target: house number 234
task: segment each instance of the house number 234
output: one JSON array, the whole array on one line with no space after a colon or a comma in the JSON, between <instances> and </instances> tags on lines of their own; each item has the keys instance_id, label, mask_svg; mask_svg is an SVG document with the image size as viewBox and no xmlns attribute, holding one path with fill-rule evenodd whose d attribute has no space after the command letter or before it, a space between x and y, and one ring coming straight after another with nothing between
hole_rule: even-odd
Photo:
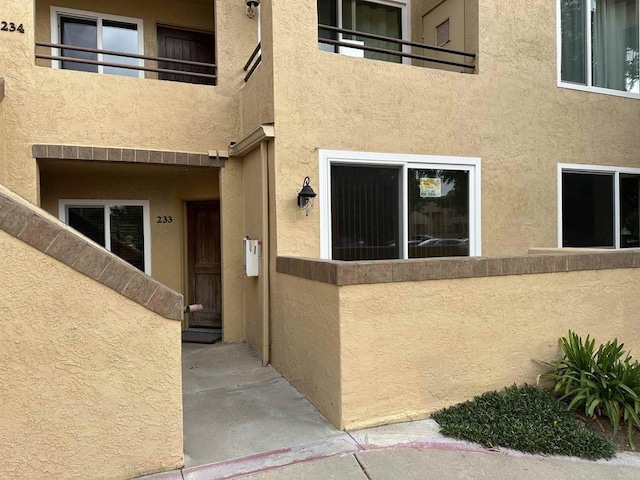
<instances>
[{"instance_id":1,"label":"house number 234","mask_svg":"<svg viewBox=\"0 0 640 480\"><path fill-rule=\"evenodd\" d=\"M24 34L25 32L23 25L23 24L16 25L15 23L11 22L4 21L0 21L0 31L16 32Z\"/></svg>"}]
</instances>

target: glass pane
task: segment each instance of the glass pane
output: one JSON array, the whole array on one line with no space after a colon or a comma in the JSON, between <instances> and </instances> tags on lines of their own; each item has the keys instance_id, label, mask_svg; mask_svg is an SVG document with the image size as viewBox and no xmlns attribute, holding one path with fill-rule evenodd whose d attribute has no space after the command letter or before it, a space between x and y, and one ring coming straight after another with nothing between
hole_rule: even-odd
<instances>
[{"instance_id":1,"label":"glass pane","mask_svg":"<svg viewBox=\"0 0 640 480\"><path fill-rule=\"evenodd\" d=\"M102 31L103 45L103 49L120 52L138 54L138 34L136 25L110 21L104 21ZM102 59L106 62L134 65L139 65L139 60L125 57L109 55L104 55ZM140 73L136 70L110 67L104 66L104 73L109 74L137 77Z\"/></svg>"},{"instance_id":2,"label":"glass pane","mask_svg":"<svg viewBox=\"0 0 640 480\"><path fill-rule=\"evenodd\" d=\"M143 206L112 206L110 210L111 246L111 251L124 260L143 271L145 270L144 253Z\"/></svg>"},{"instance_id":3,"label":"glass pane","mask_svg":"<svg viewBox=\"0 0 640 480\"><path fill-rule=\"evenodd\" d=\"M343 28L398 39L402 39L402 12L401 8L359 0L343 0ZM402 51L401 45L393 42L371 39L359 36L345 35L344 39L358 42L362 42L367 46L395 51ZM402 57L398 55L365 51L364 56L368 58L400 63L402 62Z\"/></svg>"},{"instance_id":4,"label":"glass pane","mask_svg":"<svg viewBox=\"0 0 640 480\"><path fill-rule=\"evenodd\" d=\"M97 48L97 25L95 20L92 20L60 16L61 44L90 48ZM91 72L98 72L98 66L76 62L62 61L61 65L63 69L67 69ZM80 52L66 49L62 49L61 56L92 60L97 60L97 53Z\"/></svg>"},{"instance_id":5,"label":"glass pane","mask_svg":"<svg viewBox=\"0 0 640 480\"><path fill-rule=\"evenodd\" d=\"M396 259L400 257L400 219L399 188L400 170L396 168L348 166L333 165L331 169L332 258L336 260L369 260Z\"/></svg>"},{"instance_id":6,"label":"glass pane","mask_svg":"<svg viewBox=\"0 0 640 480\"><path fill-rule=\"evenodd\" d=\"M638 62L638 39L639 35L638 16L638 0L593 0L592 8L593 82L594 86L636 93L640 93Z\"/></svg>"},{"instance_id":7,"label":"glass pane","mask_svg":"<svg viewBox=\"0 0 640 480\"><path fill-rule=\"evenodd\" d=\"M104 247L105 241L104 207L100 206L94 207L69 206L67 209L67 224L95 242Z\"/></svg>"},{"instance_id":8,"label":"glass pane","mask_svg":"<svg viewBox=\"0 0 640 480\"><path fill-rule=\"evenodd\" d=\"M563 242L563 247L614 247L614 177L610 174L599 174L563 172L562 202Z\"/></svg>"},{"instance_id":9,"label":"glass pane","mask_svg":"<svg viewBox=\"0 0 640 480\"><path fill-rule=\"evenodd\" d=\"M631 175L621 174L620 177L620 245L621 248L636 248L640 247L640 197L639 193L640 179L640 175Z\"/></svg>"},{"instance_id":10,"label":"glass pane","mask_svg":"<svg viewBox=\"0 0 640 480\"><path fill-rule=\"evenodd\" d=\"M410 169L408 174L409 242L409 258L419 258L449 256L469 256L469 171L442 170Z\"/></svg>"},{"instance_id":11,"label":"glass pane","mask_svg":"<svg viewBox=\"0 0 640 480\"><path fill-rule=\"evenodd\" d=\"M586 50L585 33L586 21L585 0L561 0L561 33L562 37L561 70L562 81L582 84L586 84Z\"/></svg>"},{"instance_id":12,"label":"glass pane","mask_svg":"<svg viewBox=\"0 0 640 480\"><path fill-rule=\"evenodd\" d=\"M337 26L337 0L317 0L318 18L318 22L322 25ZM338 33L326 30L319 30L319 39L327 38L330 39L337 39L337 34ZM319 42L319 48L324 51L335 52L335 46L333 45Z\"/></svg>"}]
</instances>

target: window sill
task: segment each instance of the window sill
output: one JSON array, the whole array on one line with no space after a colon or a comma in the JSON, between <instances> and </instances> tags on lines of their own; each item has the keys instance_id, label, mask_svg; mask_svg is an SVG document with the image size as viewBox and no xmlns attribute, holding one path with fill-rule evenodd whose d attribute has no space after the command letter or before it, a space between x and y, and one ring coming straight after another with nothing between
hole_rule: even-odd
<instances>
[{"instance_id":1,"label":"window sill","mask_svg":"<svg viewBox=\"0 0 640 480\"><path fill-rule=\"evenodd\" d=\"M557 87L587 92L602 94L606 95L619 97L636 99L640 99L640 94L620 91L598 87L588 86L578 84L574 84L566 82L559 82Z\"/></svg>"}]
</instances>

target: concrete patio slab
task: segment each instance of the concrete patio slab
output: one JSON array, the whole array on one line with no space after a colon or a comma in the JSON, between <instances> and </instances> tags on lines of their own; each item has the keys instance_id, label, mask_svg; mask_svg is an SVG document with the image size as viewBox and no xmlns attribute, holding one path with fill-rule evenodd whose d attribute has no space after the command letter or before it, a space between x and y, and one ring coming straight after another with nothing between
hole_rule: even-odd
<instances>
[{"instance_id":1,"label":"concrete patio slab","mask_svg":"<svg viewBox=\"0 0 640 480\"><path fill-rule=\"evenodd\" d=\"M233 387L281 377L279 373L271 367L263 367L259 358L252 348L246 344L202 344L182 343L183 395L209 390Z\"/></svg>"},{"instance_id":2,"label":"concrete patio slab","mask_svg":"<svg viewBox=\"0 0 640 480\"><path fill-rule=\"evenodd\" d=\"M185 471L200 466L289 449L306 445L311 444L326 444L327 455L356 450L355 444L349 435L336 429L286 380L271 367L263 367L251 347L245 344L215 345L183 344L183 392Z\"/></svg>"}]
</instances>

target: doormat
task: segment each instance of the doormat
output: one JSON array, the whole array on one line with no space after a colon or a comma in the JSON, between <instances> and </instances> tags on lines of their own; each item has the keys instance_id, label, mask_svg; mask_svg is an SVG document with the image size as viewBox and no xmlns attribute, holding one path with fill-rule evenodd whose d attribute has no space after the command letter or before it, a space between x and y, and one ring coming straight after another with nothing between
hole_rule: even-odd
<instances>
[{"instance_id":1,"label":"doormat","mask_svg":"<svg viewBox=\"0 0 640 480\"><path fill-rule=\"evenodd\" d=\"M221 333L216 331L206 331L186 330L182 332L182 343L192 343L213 344L217 342L221 341Z\"/></svg>"}]
</instances>

